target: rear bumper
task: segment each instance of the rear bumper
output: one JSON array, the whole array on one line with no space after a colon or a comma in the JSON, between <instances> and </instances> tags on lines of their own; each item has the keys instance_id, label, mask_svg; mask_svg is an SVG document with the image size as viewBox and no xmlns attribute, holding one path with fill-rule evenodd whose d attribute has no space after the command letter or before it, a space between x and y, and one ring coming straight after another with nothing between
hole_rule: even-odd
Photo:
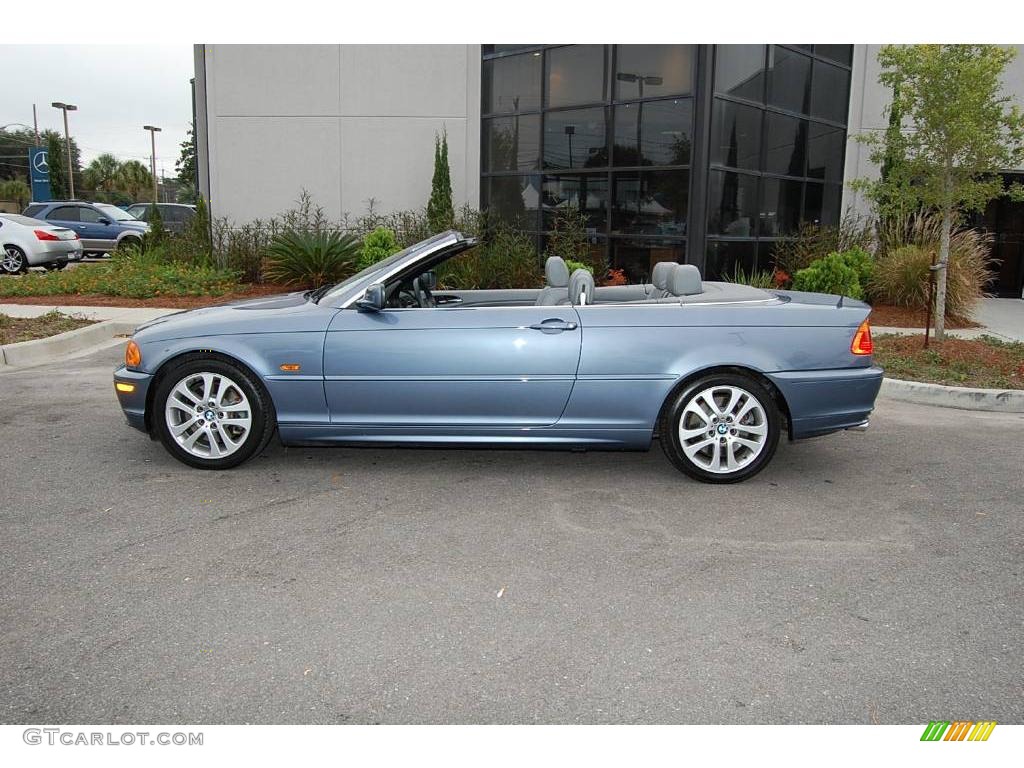
<instances>
[{"instance_id":1,"label":"rear bumper","mask_svg":"<svg viewBox=\"0 0 1024 768\"><path fill-rule=\"evenodd\" d=\"M70 261L76 261L82 259L82 244L80 240L68 240L64 241L42 241L35 243L31 253L26 254L29 265L36 266L53 263L60 263Z\"/></svg>"},{"instance_id":2,"label":"rear bumper","mask_svg":"<svg viewBox=\"0 0 1024 768\"><path fill-rule=\"evenodd\" d=\"M791 420L790 430L792 439L807 438L860 426L866 422L872 410L881 385L883 374L881 367L775 373L767 375L783 394L789 408Z\"/></svg>"},{"instance_id":3,"label":"rear bumper","mask_svg":"<svg viewBox=\"0 0 1024 768\"><path fill-rule=\"evenodd\" d=\"M115 392L129 425L144 432L148 432L145 415L148 389L153 377L149 374L143 372L130 370L123 364L114 371L114 377ZM118 383L132 386L132 392L123 392L116 387Z\"/></svg>"}]
</instances>

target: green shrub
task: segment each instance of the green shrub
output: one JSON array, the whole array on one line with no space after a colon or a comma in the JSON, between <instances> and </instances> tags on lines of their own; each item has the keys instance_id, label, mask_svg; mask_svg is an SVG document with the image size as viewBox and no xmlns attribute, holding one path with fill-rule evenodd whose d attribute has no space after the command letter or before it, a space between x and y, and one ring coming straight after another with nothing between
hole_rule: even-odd
<instances>
[{"instance_id":1,"label":"green shrub","mask_svg":"<svg viewBox=\"0 0 1024 768\"><path fill-rule=\"evenodd\" d=\"M927 307L930 287L930 269L935 251L919 245L910 244L892 248L878 260L870 285L870 292L875 302L923 310ZM963 248L955 250L951 249L947 278L946 317L968 321L979 298L984 295L983 288L989 276L988 269L975 251Z\"/></svg>"},{"instance_id":2,"label":"green shrub","mask_svg":"<svg viewBox=\"0 0 1024 768\"><path fill-rule=\"evenodd\" d=\"M857 267L846 259L843 254L834 252L821 259L815 260L807 267L796 272L793 282L793 290L833 294L859 299L864 298Z\"/></svg>"},{"instance_id":3,"label":"green shrub","mask_svg":"<svg viewBox=\"0 0 1024 768\"><path fill-rule=\"evenodd\" d=\"M584 262L571 259L567 259L565 262L570 274L574 272L578 269L583 269L593 274L594 270L593 265Z\"/></svg>"},{"instance_id":4,"label":"green shrub","mask_svg":"<svg viewBox=\"0 0 1024 768\"><path fill-rule=\"evenodd\" d=\"M46 296L72 294L95 294L136 298L150 298L162 296L217 296L238 290L238 273L209 267L162 261L161 254L144 254L138 249L131 249L115 255L107 264L84 265L68 270L44 273L31 272L19 278L0 280L0 296Z\"/></svg>"},{"instance_id":5,"label":"green shrub","mask_svg":"<svg viewBox=\"0 0 1024 768\"><path fill-rule=\"evenodd\" d=\"M543 285L543 275L535 247L530 237L518 231L499 226L490 233L482 244L443 263L437 270L439 284L443 289L456 290L514 288L535 288Z\"/></svg>"},{"instance_id":6,"label":"green shrub","mask_svg":"<svg viewBox=\"0 0 1024 768\"><path fill-rule=\"evenodd\" d=\"M315 288L338 281L353 273L355 261L359 250L359 240L354 236L325 231L309 232L287 230L274 235L268 248L264 274L270 281L307 288Z\"/></svg>"},{"instance_id":7,"label":"green shrub","mask_svg":"<svg viewBox=\"0 0 1024 768\"><path fill-rule=\"evenodd\" d=\"M825 226L807 222L801 225L796 236L790 239L777 242L773 251L773 260L776 268L789 275L794 275L798 271L807 267L814 261L825 257L832 252L845 252L856 248L870 252L875 240L872 222L853 215L846 215L838 226Z\"/></svg>"},{"instance_id":8,"label":"green shrub","mask_svg":"<svg viewBox=\"0 0 1024 768\"><path fill-rule=\"evenodd\" d=\"M394 232L388 228L378 226L364 237L359 252L356 263L356 271L360 271L394 254L401 250Z\"/></svg>"},{"instance_id":9,"label":"green shrub","mask_svg":"<svg viewBox=\"0 0 1024 768\"><path fill-rule=\"evenodd\" d=\"M764 289L777 287L774 274L771 270L761 271L752 270L750 273L745 272L740 264L736 264L732 273L728 274L723 277L724 282L746 285Z\"/></svg>"},{"instance_id":10,"label":"green shrub","mask_svg":"<svg viewBox=\"0 0 1024 768\"><path fill-rule=\"evenodd\" d=\"M582 265L597 277L603 276L608 268L602 249L591 248L587 232L587 219L578 208L571 206L557 210L553 218L543 258L554 256L560 257L568 263L572 262Z\"/></svg>"},{"instance_id":11,"label":"green shrub","mask_svg":"<svg viewBox=\"0 0 1024 768\"><path fill-rule=\"evenodd\" d=\"M165 228L159 207L154 203L150 205L149 218L149 231L143 235L142 246L144 250L161 246L168 238L169 233Z\"/></svg>"}]
</instances>

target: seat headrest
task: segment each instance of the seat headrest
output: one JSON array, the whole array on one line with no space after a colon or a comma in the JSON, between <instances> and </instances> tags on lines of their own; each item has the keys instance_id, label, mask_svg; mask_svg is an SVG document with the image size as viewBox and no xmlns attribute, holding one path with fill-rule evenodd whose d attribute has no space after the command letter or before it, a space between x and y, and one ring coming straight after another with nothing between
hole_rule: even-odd
<instances>
[{"instance_id":1,"label":"seat headrest","mask_svg":"<svg viewBox=\"0 0 1024 768\"><path fill-rule=\"evenodd\" d=\"M676 262L659 262L654 265L652 272L651 280L654 287L664 291L668 289L668 283L669 277L676 264Z\"/></svg>"},{"instance_id":2,"label":"seat headrest","mask_svg":"<svg viewBox=\"0 0 1024 768\"><path fill-rule=\"evenodd\" d=\"M547 286L559 288L568 286L570 277L569 271L565 261L561 257L555 256L551 256L546 260L545 267L545 281Z\"/></svg>"},{"instance_id":3,"label":"seat headrest","mask_svg":"<svg viewBox=\"0 0 1024 768\"><path fill-rule=\"evenodd\" d=\"M435 274L432 270L419 275L417 279L419 284L420 288L427 290L432 290L436 288L437 279Z\"/></svg>"},{"instance_id":4,"label":"seat headrest","mask_svg":"<svg viewBox=\"0 0 1024 768\"><path fill-rule=\"evenodd\" d=\"M696 266L689 264L676 264L670 275L668 290L673 296L683 296L699 294L703 292L702 281L700 273Z\"/></svg>"},{"instance_id":5,"label":"seat headrest","mask_svg":"<svg viewBox=\"0 0 1024 768\"><path fill-rule=\"evenodd\" d=\"M593 276L587 269L579 268L574 271L569 279L568 288L569 301L572 305L577 306L593 303L595 284Z\"/></svg>"}]
</instances>

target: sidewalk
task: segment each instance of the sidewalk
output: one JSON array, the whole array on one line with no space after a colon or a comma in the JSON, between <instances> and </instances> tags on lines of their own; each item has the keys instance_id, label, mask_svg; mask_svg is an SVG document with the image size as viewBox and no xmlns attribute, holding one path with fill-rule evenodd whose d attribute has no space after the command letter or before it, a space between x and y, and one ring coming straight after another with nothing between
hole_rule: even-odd
<instances>
[{"instance_id":1,"label":"sidewalk","mask_svg":"<svg viewBox=\"0 0 1024 768\"><path fill-rule=\"evenodd\" d=\"M1024 342L1024 299L987 298L981 300L974 319L982 326L978 328L962 329L947 329L947 335L966 339L978 338L983 335L995 336L1005 341ZM880 326L872 326L872 332L877 335L887 334L908 335L923 335L923 328L904 328Z\"/></svg>"},{"instance_id":2,"label":"sidewalk","mask_svg":"<svg viewBox=\"0 0 1024 768\"><path fill-rule=\"evenodd\" d=\"M11 317L26 318L38 317L56 309L65 314L74 315L97 321L115 320L140 324L170 313L182 311L174 308L155 308L149 307L139 308L123 307L40 305L6 304L0 304L0 313Z\"/></svg>"}]
</instances>

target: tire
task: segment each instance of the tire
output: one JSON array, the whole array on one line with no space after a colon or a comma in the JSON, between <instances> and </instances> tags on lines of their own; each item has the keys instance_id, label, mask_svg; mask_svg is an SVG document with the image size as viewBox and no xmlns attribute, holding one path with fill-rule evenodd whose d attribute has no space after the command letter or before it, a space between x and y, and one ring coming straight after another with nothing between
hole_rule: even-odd
<instances>
[{"instance_id":1,"label":"tire","mask_svg":"<svg viewBox=\"0 0 1024 768\"><path fill-rule=\"evenodd\" d=\"M45 267L47 271L59 271L64 269L67 264L66 262L61 262L59 263L54 263L46 264Z\"/></svg>"},{"instance_id":2,"label":"tire","mask_svg":"<svg viewBox=\"0 0 1024 768\"><path fill-rule=\"evenodd\" d=\"M241 367L220 358L196 355L186 357L161 374L152 405L151 421L159 439L170 454L187 465L202 469L228 469L239 465L263 451L273 434L276 424L276 417L272 401L262 382Z\"/></svg>"},{"instance_id":3,"label":"tire","mask_svg":"<svg viewBox=\"0 0 1024 768\"><path fill-rule=\"evenodd\" d=\"M7 274L20 274L28 271L28 262L23 250L13 245L5 245L0 256L0 269Z\"/></svg>"},{"instance_id":4,"label":"tire","mask_svg":"<svg viewBox=\"0 0 1024 768\"><path fill-rule=\"evenodd\" d=\"M140 238L133 236L126 236L116 243L115 247L115 251L120 251L129 248L140 248L142 245L142 241Z\"/></svg>"},{"instance_id":5,"label":"tire","mask_svg":"<svg viewBox=\"0 0 1024 768\"><path fill-rule=\"evenodd\" d=\"M776 449L781 431L782 419L771 393L755 379L742 373L723 373L705 376L688 384L670 401L659 430L660 442L666 455L676 468L693 478L706 483L723 484L740 482L757 474L769 463Z\"/></svg>"}]
</instances>

